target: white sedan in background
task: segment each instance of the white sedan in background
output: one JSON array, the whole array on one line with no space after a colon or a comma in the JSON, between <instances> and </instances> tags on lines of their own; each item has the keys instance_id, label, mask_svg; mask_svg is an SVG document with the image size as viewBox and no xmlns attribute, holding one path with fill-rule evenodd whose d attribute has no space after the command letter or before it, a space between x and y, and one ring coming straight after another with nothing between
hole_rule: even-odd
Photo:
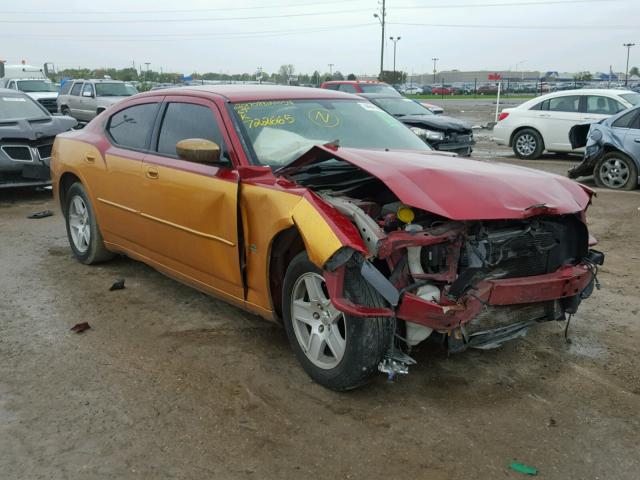
<instances>
[{"instance_id":1,"label":"white sedan in background","mask_svg":"<svg viewBox=\"0 0 640 480\"><path fill-rule=\"evenodd\" d=\"M516 156L523 159L535 159L540 157L543 152L571 152L580 150L573 150L569 138L569 130L576 124L599 121L640 103L640 94L627 90L586 89L556 92L540 96L516 107L503 109L493 130L493 140L499 144L511 146Z\"/></svg>"}]
</instances>

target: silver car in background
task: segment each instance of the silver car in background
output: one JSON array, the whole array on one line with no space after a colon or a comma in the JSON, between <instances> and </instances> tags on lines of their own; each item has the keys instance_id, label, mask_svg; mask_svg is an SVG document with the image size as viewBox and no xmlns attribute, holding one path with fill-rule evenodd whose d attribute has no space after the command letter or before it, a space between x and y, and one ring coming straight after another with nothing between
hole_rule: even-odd
<instances>
[{"instance_id":1,"label":"silver car in background","mask_svg":"<svg viewBox=\"0 0 640 480\"><path fill-rule=\"evenodd\" d=\"M71 116L82 122L88 122L103 111L127 97L138 93L136 89L131 85L121 81L113 80L69 80L62 87L57 100L58 112Z\"/></svg>"}]
</instances>

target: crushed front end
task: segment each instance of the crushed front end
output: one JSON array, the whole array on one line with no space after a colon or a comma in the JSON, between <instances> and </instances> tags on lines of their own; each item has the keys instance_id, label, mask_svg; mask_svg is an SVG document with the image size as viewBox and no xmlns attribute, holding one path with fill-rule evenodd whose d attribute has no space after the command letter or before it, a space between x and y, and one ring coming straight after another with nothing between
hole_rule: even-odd
<instances>
[{"instance_id":1,"label":"crushed front end","mask_svg":"<svg viewBox=\"0 0 640 480\"><path fill-rule=\"evenodd\" d=\"M534 171L515 169L509 183L491 197L484 197L478 178L492 166L461 159L455 175L447 173L439 177L449 185L425 183L442 172L439 163L428 169L418 164L413 176L407 175L402 191L396 182L397 174L376 176L359 168L349 168L339 162L311 165L291 175L292 179L312 190L326 203L332 206L356 227L367 253L357 252L347 247L338 250L324 266L324 276L330 298L337 309L354 317L393 317L395 333L389 356L380 368L389 374L406 373L411 348L437 332L445 337L449 352L459 352L469 348L489 349L526 334L529 328L542 322L562 320L575 313L582 301L590 296L597 283L597 270L604 260L604 254L589 248L596 242L588 234L585 213L592 193L584 187L557 176L545 177ZM372 307L351 302L345 285L356 271L386 300L386 307ZM440 209L442 213L407 205L407 199L415 198ZM548 193L531 193L519 186L535 183L536 192L546 183ZM426 195L412 197L407 193L412 186ZM342 154L354 164L359 159ZM490 211L494 219L482 219ZM488 174L485 184L496 179ZM537 197L541 203L529 203Z\"/></svg>"}]
</instances>

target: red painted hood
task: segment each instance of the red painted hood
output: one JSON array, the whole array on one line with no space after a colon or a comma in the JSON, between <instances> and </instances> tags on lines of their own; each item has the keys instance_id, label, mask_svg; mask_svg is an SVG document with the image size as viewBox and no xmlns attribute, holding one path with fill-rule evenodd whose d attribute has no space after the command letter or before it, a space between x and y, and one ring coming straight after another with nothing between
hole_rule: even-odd
<instances>
[{"instance_id":1,"label":"red painted hood","mask_svg":"<svg viewBox=\"0 0 640 480\"><path fill-rule=\"evenodd\" d=\"M290 165L283 169L283 173L293 170L297 167L314 163L330 158L338 158L354 165L383 181L387 186L404 204L455 220L519 219L542 214L563 214L574 213L584 210L589 203L592 191L567 178L527 168L502 163L473 160L467 158L444 156L427 152L366 150L349 148L334 148L327 146L313 148Z\"/></svg>"}]
</instances>

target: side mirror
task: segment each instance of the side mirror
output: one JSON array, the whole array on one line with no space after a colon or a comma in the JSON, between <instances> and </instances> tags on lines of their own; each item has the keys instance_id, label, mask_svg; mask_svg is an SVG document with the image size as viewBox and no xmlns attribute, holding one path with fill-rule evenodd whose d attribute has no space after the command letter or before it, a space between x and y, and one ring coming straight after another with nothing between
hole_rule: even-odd
<instances>
[{"instance_id":1,"label":"side mirror","mask_svg":"<svg viewBox=\"0 0 640 480\"><path fill-rule=\"evenodd\" d=\"M221 150L219 145L212 141L204 139L195 138L193 139L186 139L179 141L176 145L176 151L179 158L184 160L198 163L213 164L220 163Z\"/></svg>"},{"instance_id":2,"label":"side mirror","mask_svg":"<svg viewBox=\"0 0 640 480\"><path fill-rule=\"evenodd\" d=\"M91 97L91 98L93 97L93 93L92 92L84 91L83 90L82 96L85 97Z\"/></svg>"}]
</instances>

